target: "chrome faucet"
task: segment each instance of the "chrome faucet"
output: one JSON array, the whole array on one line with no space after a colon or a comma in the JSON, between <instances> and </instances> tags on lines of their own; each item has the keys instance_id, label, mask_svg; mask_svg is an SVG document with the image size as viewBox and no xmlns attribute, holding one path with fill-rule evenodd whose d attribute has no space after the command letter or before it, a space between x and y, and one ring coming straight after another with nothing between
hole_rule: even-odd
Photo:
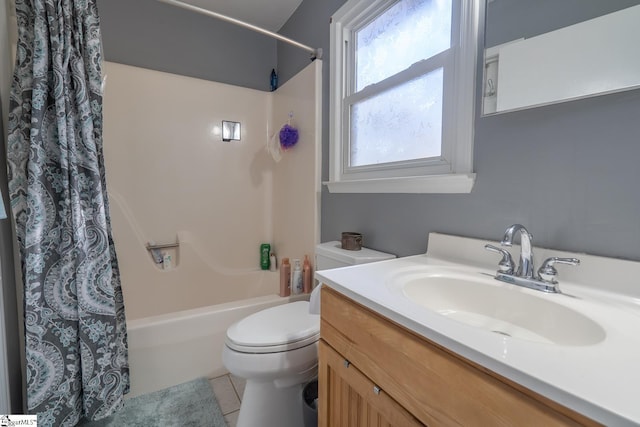
<instances>
[{"instance_id":1,"label":"chrome faucet","mask_svg":"<svg viewBox=\"0 0 640 427\"><path fill-rule=\"evenodd\" d=\"M515 273L516 276L526 278L533 278L534 274L534 258L532 248L531 246L532 236L524 226L520 224L514 224L507 229L501 242L502 246L512 247L514 236L519 230L520 234L520 240L521 248L518 268Z\"/></svg>"},{"instance_id":2,"label":"chrome faucet","mask_svg":"<svg viewBox=\"0 0 640 427\"><path fill-rule=\"evenodd\" d=\"M499 264L495 279L512 284L546 292L560 293L559 285L556 279L557 275L557 271L552 265L557 264L580 265L580 260L573 258L564 258L552 257L545 260L539 270L535 273L534 264L534 257L531 244L532 240L532 236L524 226L520 224L515 224L508 227L501 242L501 246L512 246L514 237L519 231L521 248L518 269L514 273L513 261L509 252L505 250L489 244L485 244L485 249L502 254L502 259Z\"/></svg>"}]
</instances>

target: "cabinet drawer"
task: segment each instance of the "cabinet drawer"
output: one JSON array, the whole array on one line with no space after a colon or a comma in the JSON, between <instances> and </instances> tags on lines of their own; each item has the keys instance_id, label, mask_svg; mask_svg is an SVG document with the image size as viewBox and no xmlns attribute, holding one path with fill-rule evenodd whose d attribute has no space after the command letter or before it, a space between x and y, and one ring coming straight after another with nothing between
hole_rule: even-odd
<instances>
[{"instance_id":1,"label":"cabinet drawer","mask_svg":"<svg viewBox=\"0 0 640 427\"><path fill-rule=\"evenodd\" d=\"M322 290L321 337L334 349L423 423L428 425L503 426L554 426L599 425L587 418L555 403L491 372L398 325L325 286Z\"/></svg>"}]
</instances>

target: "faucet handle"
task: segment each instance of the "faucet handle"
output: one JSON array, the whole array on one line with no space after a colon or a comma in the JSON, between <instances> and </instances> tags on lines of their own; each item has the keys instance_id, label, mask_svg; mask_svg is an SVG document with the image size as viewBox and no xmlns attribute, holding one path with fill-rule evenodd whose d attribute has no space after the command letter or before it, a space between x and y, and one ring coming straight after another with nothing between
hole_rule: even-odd
<instances>
[{"instance_id":1,"label":"faucet handle","mask_svg":"<svg viewBox=\"0 0 640 427\"><path fill-rule=\"evenodd\" d=\"M578 265L580 264L580 260L576 258L570 258L550 257L545 260L542 264L538 271L538 275L543 282L555 284L557 282L556 278L558 273L556 269L554 268L554 264Z\"/></svg>"},{"instance_id":2,"label":"faucet handle","mask_svg":"<svg viewBox=\"0 0 640 427\"><path fill-rule=\"evenodd\" d=\"M489 251L499 253L502 255L502 259L498 265L498 271L505 274L513 274L514 267L514 263L510 253L506 250L495 246L490 244L485 244L484 248Z\"/></svg>"}]
</instances>

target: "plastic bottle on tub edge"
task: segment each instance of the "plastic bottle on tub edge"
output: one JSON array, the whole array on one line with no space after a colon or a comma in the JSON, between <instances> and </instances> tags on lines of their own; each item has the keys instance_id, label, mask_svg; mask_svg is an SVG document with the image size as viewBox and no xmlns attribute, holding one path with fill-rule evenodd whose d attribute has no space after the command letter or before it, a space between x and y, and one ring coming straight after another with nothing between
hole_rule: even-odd
<instances>
[{"instance_id":1,"label":"plastic bottle on tub edge","mask_svg":"<svg viewBox=\"0 0 640 427\"><path fill-rule=\"evenodd\" d=\"M310 262L308 255L305 255L302 271L303 273L303 293L310 293L312 290L312 274Z\"/></svg>"},{"instance_id":2,"label":"plastic bottle on tub edge","mask_svg":"<svg viewBox=\"0 0 640 427\"><path fill-rule=\"evenodd\" d=\"M291 293L295 295L303 293L303 278L300 260L295 258L293 261L294 265L292 274L291 287Z\"/></svg>"},{"instance_id":3,"label":"plastic bottle on tub edge","mask_svg":"<svg viewBox=\"0 0 640 427\"><path fill-rule=\"evenodd\" d=\"M274 272L277 270L277 260L276 255L272 252L269 257L270 261L269 271Z\"/></svg>"},{"instance_id":4,"label":"plastic bottle on tub edge","mask_svg":"<svg viewBox=\"0 0 640 427\"><path fill-rule=\"evenodd\" d=\"M261 269L264 270L269 270L270 262L270 258L271 248L270 244L266 243L264 243L260 245L260 261Z\"/></svg>"},{"instance_id":5,"label":"plastic bottle on tub edge","mask_svg":"<svg viewBox=\"0 0 640 427\"><path fill-rule=\"evenodd\" d=\"M291 266L289 263L289 258L283 258L280 267L280 290L279 295L282 297L288 297L291 293Z\"/></svg>"}]
</instances>

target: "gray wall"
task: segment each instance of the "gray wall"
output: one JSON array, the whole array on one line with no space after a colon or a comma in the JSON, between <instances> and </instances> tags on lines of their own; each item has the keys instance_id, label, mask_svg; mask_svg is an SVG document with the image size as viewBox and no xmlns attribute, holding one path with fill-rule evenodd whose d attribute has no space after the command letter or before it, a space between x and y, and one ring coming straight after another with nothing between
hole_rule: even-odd
<instances>
[{"instance_id":1,"label":"gray wall","mask_svg":"<svg viewBox=\"0 0 640 427\"><path fill-rule=\"evenodd\" d=\"M343 230L364 232L366 246L402 255L422 253L426 250L428 233L433 231L495 240L500 238L508 225L519 222L532 231L535 245L609 256L640 260L640 94L640 90L488 117L476 116L474 168L477 174L476 184L471 194L427 195L393 194L330 194L324 187L322 197L322 241L337 240ZM324 68L328 69L328 18L344 2L338 1L324 2L305 0L281 31L294 38L319 40L326 53ZM323 180L328 179L328 105L324 103ZM279 52L278 61L282 70L286 63L300 61ZM324 76L324 96L328 99L328 79ZM310 29L315 29L316 35L307 34ZM318 30L318 22L325 23Z\"/></svg>"},{"instance_id":2,"label":"gray wall","mask_svg":"<svg viewBox=\"0 0 640 427\"><path fill-rule=\"evenodd\" d=\"M423 253L426 249L428 233L434 231L497 240L511 223L522 222L533 233L535 245L640 260L640 166L640 90L488 117L476 116L474 168L478 175L472 194L455 195L363 194L331 194L323 187L322 202L322 241L338 239L342 231L364 232L367 246L401 255ZM251 36L244 31L236 37L231 28L220 30L222 23L149 0L99 0L106 56L107 60L268 90L268 75L277 58L281 84L309 63L308 53L278 43L277 51L249 41ZM345 0L305 0L280 32L306 44L324 49L323 84L323 180L328 179L329 18ZM227 64L219 64L225 44L235 47L227 51L234 59ZM568 7L572 12L581 9Z\"/></svg>"},{"instance_id":3,"label":"gray wall","mask_svg":"<svg viewBox=\"0 0 640 427\"><path fill-rule=\"evenodd\" d=\"M269 90L269 79L272 68L276 68L276 40L211 17L202 15L153 0L98 0L105 59L109 61L193 77L216 81L265 91Z\"/></svg>"}]
</instances>

